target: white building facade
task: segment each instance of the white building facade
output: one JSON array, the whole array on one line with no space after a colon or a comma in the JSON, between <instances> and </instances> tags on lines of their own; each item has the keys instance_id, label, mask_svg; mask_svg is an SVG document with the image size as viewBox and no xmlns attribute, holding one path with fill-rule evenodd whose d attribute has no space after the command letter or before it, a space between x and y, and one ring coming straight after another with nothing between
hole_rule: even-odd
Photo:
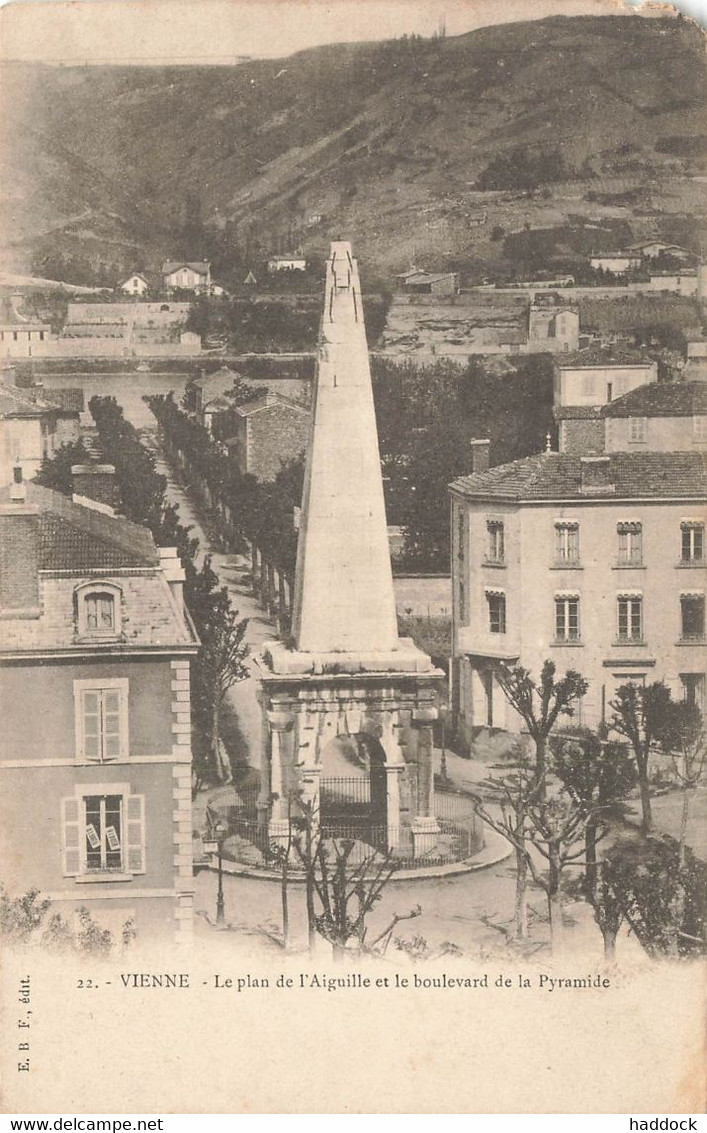
<instances>
[{"instance_id":1,"label":"white building facade","mask_svg":"<svg viewBox=\"0 0 707 1133\"><path fill-rule=\"evenodd\" d=\"M520 730L521 722L506 701L497 679L498 664L521 664L537 676L545 660L554 660L559 674L574 668L589 681L589 690L577 709L576 720L593 728L609 720L617 687L629 680L648 683L665 679L675 695L705 705L705 509L707 482L702 458L696 453L623 453L583 458L548 452L458 480L451 486L452 506L453 657L452 706L457 735L468 745L481 728Z\"/></svg>"}]
</instances>

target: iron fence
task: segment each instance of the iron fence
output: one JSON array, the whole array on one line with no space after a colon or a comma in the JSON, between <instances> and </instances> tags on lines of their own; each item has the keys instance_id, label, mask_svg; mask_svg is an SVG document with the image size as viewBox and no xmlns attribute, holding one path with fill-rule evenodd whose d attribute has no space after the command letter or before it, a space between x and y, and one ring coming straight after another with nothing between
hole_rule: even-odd
<instances>
[{"instance_id":1,"label":"iron fence","mask_svg":"<svg viewBox=\"0 0 707 1133\"><path fill-rule=\"evenodd\" d=\"M400 871L449 864L471 858L483 846L483 825L478 821L471 799L462 793L452 790L436 790L434 794L434 812L439 829L434 848L425 854L416 856L411 825L406 821L395 827L376 821L370 810L370 782L361 776L320 781L320 812L319 833L333 858L334 842L341 849L348 843L347 863L354 868L368 859L379 864L389 853L391 863ZM244 791L235 790L231 799L221 800L209 809L226 827L228 832L224 840L224 857L244 865L267 870L279 870L283 845L281 840L271 841L267 809L258 809L259 791L252 789ZM295 872L301 865L293 840L302 836L302 827L292 824L289 862Z\"/></svg>"}]
</instances>

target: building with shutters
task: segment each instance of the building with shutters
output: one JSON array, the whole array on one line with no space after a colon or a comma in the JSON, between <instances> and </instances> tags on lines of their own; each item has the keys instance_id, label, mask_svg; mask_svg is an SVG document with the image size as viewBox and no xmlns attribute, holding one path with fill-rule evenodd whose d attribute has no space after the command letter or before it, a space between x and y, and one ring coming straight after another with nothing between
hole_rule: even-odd
<instances>
[{"instance_id":1,"label":"building with shutters","mask_svg":"<svg viewBox=\"0 0 707 1133\"><path fill-rule=\"evenodd\" d=\"M593 727L608 721L617 687L629 680L648 683L665 679L674 693L704 707L707 648L705 641L705 508L707 485L703 456L698 452L630 452L581 457L550 451L469 475L451 484L453 542L452 565L453 605L452 707L457 734L468 745L483 727L520 731L522 723L507 703L497 678L498 665L519 663L538 676L545 659L553 660L559 673L575 668L589 681L589 690L577 708L575 721Z\"/></svg>"},{"instance_id":2,"label":"building with shutters","mask_svg":"<svg viewBox=\"0 0 707 1133\"><path fill-rule=\"evenodd\" d=\"M70 924L82 907L119 941L125 924L133 925L139 942L189 939L192 916L192 867L190 661L199 646L181 594L184 574L174 549L156 548L149 531L113 514L111 508L82 494L80 503L22 479L18 468L18 481L3 489L0 507L0 708L4 737L0 750L0 879L13 897L35 887Z\"/></svg>"}]
</instances>

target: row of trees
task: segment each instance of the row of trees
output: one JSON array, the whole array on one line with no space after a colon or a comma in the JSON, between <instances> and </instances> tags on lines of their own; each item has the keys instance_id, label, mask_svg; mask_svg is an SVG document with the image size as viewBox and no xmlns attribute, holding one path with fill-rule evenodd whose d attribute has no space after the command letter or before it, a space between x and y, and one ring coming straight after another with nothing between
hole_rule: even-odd
<instances>
[{"instance_id":1,"label":"row of trees","mask_svg":"<svg viewBox=\"0 0 707 1133\"><path fill-rule=\"evenodd\" d=\"M587 692L587 682L573 670L556 680L554 663L547 661L537 683L522 666L499 669L499 680L507 699L525 722L532 749L519 746L503 773L488 777L474 796L478 814L514 848L516 883L514 937L520 941L528 937L528 886L532 880L546 895L553 948L563 947L562 895L569 866L584 866L577 893L590 904L604 939L606 957L613 957L618 930L626 920L649 955L691 955L704 949L704 891L707 869L685 845L690 799L704 771L705 735L701 713L694 705L674 701L662 681L642 688L632 683L621 686L613 703L610 733L624 739L609 740L582 728L555 729L562 717L572 717L575 703ZM684 798L678 839L653 835L648 761L655 750L671 754ZM605 837L614 838L617 820L625 814L626 798L639 785L643 835L615 840L601 862L596 848Z\"/></svg>"},{"instance_id":2,"label":"row of trees","mask_svg":"<svg viewBox=\"0 0 707 1133\"><path fill-rule=\"evenodd\" d=\"M304 468L302 459L286 463L273 483L261 483L253 475L241 473L236 463L198 420L182 410L171 393L147 398L148 404L158 423L165 448L171 459L183 467L208 505L226 509L226 517L243 539L257 546L265 558L287 576L292 576L296 562L297 536L294 524L294 509L301 504Z\"/></svg>"},{"instance_id":3,"label":"row of trees","mask_svg":"<svg viewBox=\"0 0 707 1133\"><path fill-rule=\"evenodd\" d=\"M167 480L156 471L154 456L143 446L135 427L125 419L121 408L113 397L94 397L88 404L97 426L100 446L106 460L114 465L122 503L122 512L129 519L150 529L157 545L175 547L185 569L184 597L201 644L199 653L192 666L191 708L193 729L194 786L231 778L231 766L220 741L220 711L228 688L247 675L245 631L247 623L232 606L227 589L220 586L209 556L198 564L199 543L179 520L178 508L166 499ZM53 459L44 461L37 478L39 483L69 495L72 490L71 465L86 462L87 454L83 444L62 447Z\"/></svg>"}]
</instances>

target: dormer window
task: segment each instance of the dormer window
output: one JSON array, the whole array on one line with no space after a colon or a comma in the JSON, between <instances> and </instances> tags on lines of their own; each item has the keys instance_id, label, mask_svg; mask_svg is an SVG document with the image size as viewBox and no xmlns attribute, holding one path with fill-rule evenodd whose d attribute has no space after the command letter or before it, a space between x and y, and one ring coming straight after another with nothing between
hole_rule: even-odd
<instances>
[{"instance_id":1,"label":"dormer window","mask_svg":"<svg viewBox=\"0 0 707 1133\"><path fill-rule=\"evenodd\" d=\"M94 581L77 588L76 593L78 636L85 639L113 639L121 633L121 590L116 584L99 581Z\"/></svg>"},{"instance_id":2,"label":"dormer window","mask_svg":"<svg viewBox=\"0 0 707 1133\"><path fill-rule=\"evenodd\" d=\"M84 599L86 606L86 627L89 632L106 632L110 633L115 631L115 595L107 592L97 592L86 595Z\"/></svg>"}]
</instances>

